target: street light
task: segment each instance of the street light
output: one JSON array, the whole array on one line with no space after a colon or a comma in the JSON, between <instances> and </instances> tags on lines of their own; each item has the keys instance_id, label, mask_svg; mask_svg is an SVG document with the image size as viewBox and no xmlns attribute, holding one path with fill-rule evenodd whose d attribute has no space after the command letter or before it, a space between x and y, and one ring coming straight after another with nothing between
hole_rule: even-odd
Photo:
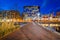
<instances>
[{"instance_id":1,"label":"street light","mask_svg":"<svg viewBox=\"0 0 60 40\"><path fill-rule=\"evenodd\" d=\"M36 14L39 16L40 14L41 13Z\"/></svg>"},{"instance_id":2,"label":"street light","mask_svg":"<svg viewBox=\"0 0 60 40\"><path fill-rule=\"evenodd\" d=\"M37 14L38 18L38 21L39 23L40 13Z\"/></svg>"}]
</instances>

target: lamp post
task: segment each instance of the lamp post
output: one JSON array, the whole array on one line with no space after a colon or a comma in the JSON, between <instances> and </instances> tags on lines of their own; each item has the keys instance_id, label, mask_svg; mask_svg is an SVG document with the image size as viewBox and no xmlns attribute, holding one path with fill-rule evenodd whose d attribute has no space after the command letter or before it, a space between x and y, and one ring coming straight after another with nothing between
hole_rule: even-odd
<instances>
[{"instance_id":1,"label":"lamp post","mask_svg":"<svg viewBox=\"0 0 60 40\"><path fill-rule=\"evenodd\" d=\"M38 18L38 23L40 18L40 13L37 14Z\"/></svg>"}]
</instances>

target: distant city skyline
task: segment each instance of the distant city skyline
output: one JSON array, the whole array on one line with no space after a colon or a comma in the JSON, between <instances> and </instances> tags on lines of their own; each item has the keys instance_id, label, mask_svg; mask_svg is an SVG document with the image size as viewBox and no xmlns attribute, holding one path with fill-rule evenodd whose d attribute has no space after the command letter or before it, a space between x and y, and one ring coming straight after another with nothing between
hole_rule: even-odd
<instances>
[{"instance_id":1,"label":"distant city skyline","mask_svg":"<svg viewBox=\"0 0 60 40\"><path fill-rule=\"evenodd\" d=\"M40 6L40 13L43 14L47 14L52 12L56 13L56 11L60 11L60 0L0 0L0 10L16 10L20 11L21 15L23 11L23 7L26 6Z\"/></svg>"}]
</instances>

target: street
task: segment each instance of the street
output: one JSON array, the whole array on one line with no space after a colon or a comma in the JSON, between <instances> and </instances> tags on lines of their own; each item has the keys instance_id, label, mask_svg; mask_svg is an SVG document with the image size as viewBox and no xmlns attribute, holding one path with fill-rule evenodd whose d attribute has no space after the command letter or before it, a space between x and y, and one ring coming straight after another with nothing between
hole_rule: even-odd
<instances>
[{"instance_id":1,"label":"street","mask_svg":"<svg viewBox=\"0 0 60 40\"><path fill-rule=\"evenodd\" d=\"M60 35L58 35L55 33L44 28L36 23L32 22L30 23L28 23L19 29L12 33L1 39L2 40L60 40Z\"/></svg>"}]
</instances>

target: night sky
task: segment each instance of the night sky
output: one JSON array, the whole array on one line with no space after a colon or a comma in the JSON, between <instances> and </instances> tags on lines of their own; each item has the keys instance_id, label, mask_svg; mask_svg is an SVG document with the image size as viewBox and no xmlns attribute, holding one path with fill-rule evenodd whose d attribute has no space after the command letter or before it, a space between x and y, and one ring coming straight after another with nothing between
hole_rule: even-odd
<instances>
[{"instance_id":1,"label":"night sky","mask_svg":"<svg viewBox=\"0 0 60 40\"><path fill-rule=\"evenodd\" d=\"M60 0L0 0L0 10L19 10L21 14L23 11L23 7L26 6L40 6L40 13L43 14L47 14L52 12L57 13L55 12L60 11Z\"/></svg>"}]
</instances>

